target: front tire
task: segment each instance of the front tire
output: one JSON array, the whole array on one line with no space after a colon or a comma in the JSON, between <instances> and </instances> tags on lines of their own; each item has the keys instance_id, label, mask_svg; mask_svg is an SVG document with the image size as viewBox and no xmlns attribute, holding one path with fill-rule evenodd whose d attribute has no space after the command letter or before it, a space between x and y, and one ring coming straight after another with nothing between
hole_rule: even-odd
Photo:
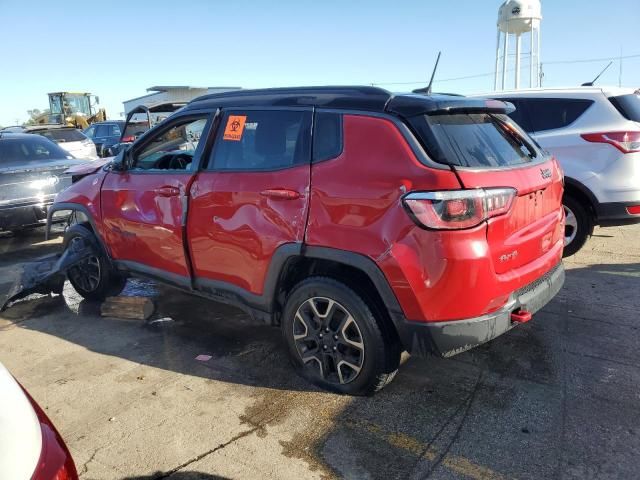
<instances>
[{"instance_id":1,"label":"front tire","mask_svg":"<svg viewBox=\"0 0 640 480\"><path fill-rule=\"evenodd\" d=\"M71 284L78 293L86 299L94 301L101 301L110 296L115 296L121 293L126 283L126 278L114 271L106 255L100 251L68 269L67 276ZM74 242L85 240L95 240L90 229L81 224L75 224L67 230L64 240L64 248L70 248Z\"/></svg>"},{"instance_id":2,"label":"front tire","mask_svg":"<svg viewBox=\"0 0 640 480\"><path fill-rule=\"evenodd\" d=\"M563 198L563 204L566 219L564 243L563 257L568 257L578 252L584 245L592 233L593 224L586 208L578 201L573 197L566 195Z\"/></svg>"},{"instance_id":3,"label":"front tire","mask_svg":"<svg viewBox=\"0 0 640 480\"><path fill-rule=\"evenodd\" d=\"M349 395L370 395L387 385L396 374L400 361L400 350L395 339L382 336L384 331L370 308L360 296L347 286L333 279L322 277L311 277L296 285L287 299L282 318L282 330L293 364L301 375L311 382L325 389Z\"/></svg>"}]
</instances>

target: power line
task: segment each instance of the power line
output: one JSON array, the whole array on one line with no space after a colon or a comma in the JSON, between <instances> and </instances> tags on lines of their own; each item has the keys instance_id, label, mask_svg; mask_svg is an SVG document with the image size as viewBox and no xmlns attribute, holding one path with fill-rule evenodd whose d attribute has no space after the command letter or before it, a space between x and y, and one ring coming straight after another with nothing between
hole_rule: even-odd
<instances>
[{"instance_id":1,"label":"power line","mask_svg":"<svg viewBox=\"0 0 640 480\"><path fill-rule=\"evenodd\" d=\"M572 60L562 60L546 62L542 62L546 65L553 64L566 64L585 63L607 61L611 61L628 59L635 58L640 58L640 54L635 54L633 55L619 56L611 57L607 57L590 59Z\"/></svg>"},{"instance_id":2,"label":"power line","mask_svg":"<svg viewBox=\"0 0 640 480\"><path fill-rule=\"evenodd\" d=\"M560 60L545 62L541 62L544 66L551 65L566 64L587 63L607 61L618 60L618 61L635 58L640 58L640 54L610 57L573 60ZM478 78L490 77L494 75L494 72L490 72L486 73L465 76L448 78L435 80L434 83L438 83L462 80ZM402 85L425 84L425 79L417 81L391 82L380 82L372 83L371 86L396 85ZM515 71L515 68L506 70L510 72Z\"/></svg>"}]
</instances>

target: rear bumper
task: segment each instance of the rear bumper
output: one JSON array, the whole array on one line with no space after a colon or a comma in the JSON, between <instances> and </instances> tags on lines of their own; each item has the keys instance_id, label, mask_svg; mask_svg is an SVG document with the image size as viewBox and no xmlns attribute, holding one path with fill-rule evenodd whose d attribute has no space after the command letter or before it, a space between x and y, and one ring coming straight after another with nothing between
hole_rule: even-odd
<instances>
[{"instance_id":1,"label":"rear bumper","mask_svg":"<svg viewBox=\"0 0 640 480\"><path fill-rule=\"evenodd\" d=\"M613 202L601 203L596 205L596 211L597 221L600 226L616 226L634 224L640 223L640 215L635 215L629 214L627 207L637 206L640 205L640 200L632 202Z\"/></svg>"},{"instance_id":2,"label":"rear bumper","mask_svg":"<svg viewBox=\"0 0 640 480\"><path fill-rule=\"evenodd\" d=\"M444 357L449 357L465 351L487 342L501 335L517 325L511 319L511 313L520 308L535 313L543 307L556 295L563 285L565 277L564 267L561 262L549 272L530 284L513 293L506 305L497 311L480 317L452 321L428 323L404 321L401 336L406 350L414 356L427 356L433 354Z\"/></svg>"}]
</instances>

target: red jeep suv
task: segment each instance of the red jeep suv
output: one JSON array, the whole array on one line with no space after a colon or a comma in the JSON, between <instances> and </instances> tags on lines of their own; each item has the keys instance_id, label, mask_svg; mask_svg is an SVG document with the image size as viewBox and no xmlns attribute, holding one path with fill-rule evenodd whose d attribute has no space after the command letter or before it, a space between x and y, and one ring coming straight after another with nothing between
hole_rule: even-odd
<instances>
[{"instance_id":1,"label":"red jeep suv","mask_svg":"<svg viewBox=\"0 0 640 480\"><path fill-rule=\"evenodd\" d=\"M396 94L374 87L307 87L237 91L200 97L145 134L109 164L75 172L75 183L58 196L49 213L70 209L78 221L66 232L65 245L93 243L95 254L68 270L69 281L85 298L96 299L119 293L128 275L146 276L200 296L237 305L264 321L280 326L294 364L305 377L327 389L350 394L369 394L383 387L396 374L402 350L417 355L451 356L488 341L526 321L558 292L564 280L562 258L564 221L562 205L563 175L556 161L505 115L513 108L509 103L447 95Z\"/></svg>"}]
</instances>

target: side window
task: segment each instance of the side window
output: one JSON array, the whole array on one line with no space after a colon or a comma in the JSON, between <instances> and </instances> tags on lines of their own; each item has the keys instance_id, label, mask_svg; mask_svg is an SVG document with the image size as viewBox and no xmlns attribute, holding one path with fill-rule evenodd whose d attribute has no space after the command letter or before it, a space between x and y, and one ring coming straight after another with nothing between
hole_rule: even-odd
<instances>
[{"instance_id":1,"label":"side window","mask_svg":"<svg viewBox=\"0 0 640 480\"><path fill-rule=\"evenodd\" d=\"M134 152L132 160L132 170L191 170L193 166L193 159L209 116L204 115L199 117L184 119L173 124L168 130L163 129L145 142L141 149Z\"/></svg>"},{"instance_id":2,"label":"side window","mask_svg":"<svg viewBox=\"0 0 640 480\"><path fill-rule=\"evenodd\" d=\"M83 133L89 138L91 138L95 137L95 134L96 126L92 126L86 129L85 129Z\"/></svg>"},{"instance_id":3,"label":"side window","mask_svg":"<svg viewBox=\"0 0 640 480\"><path fill-rule=\"evenodd\" d=\"M527 100L528 108L533 131L536 132L566 127L578 119L591 105L594 101L582 99L540 98L532 98Z\"/></svg>"},{"instance_id":4,"label":"side window","mask_svg":"<svg viewBox=\"0 0 640 480\"><path fill-rule=\"evenodd\" d=\"M528 112L527 107L528 104L527 99L518 99L502 98L502 100L512 103L516 109L515 111L509 114L509 117L521 127L525 132L530 133L534 131L530 121Z\"/></svg>"},{"instance_id":5,"label":"side window","mask_svg":"<svg viewBox=\"0 0 640 480\"><path fill-rule=\"evenodd\" d=\"M311 112L278 110L251 111L236 110L225 112L218 130L215 145L208 163L208 169L215 170L264 171L281 169L309 163L310 153L310 134Z\"/></svg>"},{"instance_id":6,"label":"side window","mask_svg":"<svg viewBox=\"0 0 640 480\"><path fill-rule=\"evenodd\" d=\"M343 145L343 136L342 115L337 113L319 112L315 116L314 122L313 145L313 162L317 162L337 157L342 153Z\"/></svg>"},{"instance_id":7,"label":"side window","mask_svg":"<svg viewBox=\"0 0 640 480\"><path fill-rule=\"evenodd\" d=\"M95 137L104 137L108 136L109 132L109 126L104 124L102 124L96 126Z\"/></svg>"},{"instance_id":8,"label":"side window","mask_svg":"<svg viewBox=\"0 0 640 480\"><path fill-rule=\"evenodd\" d=\"M109 127L108 137L109 136L113 137L115 136L119 137L121 135L121 131L119 126L116 124L111 124L107 126Z\"/></svg>"}]
</instances>

